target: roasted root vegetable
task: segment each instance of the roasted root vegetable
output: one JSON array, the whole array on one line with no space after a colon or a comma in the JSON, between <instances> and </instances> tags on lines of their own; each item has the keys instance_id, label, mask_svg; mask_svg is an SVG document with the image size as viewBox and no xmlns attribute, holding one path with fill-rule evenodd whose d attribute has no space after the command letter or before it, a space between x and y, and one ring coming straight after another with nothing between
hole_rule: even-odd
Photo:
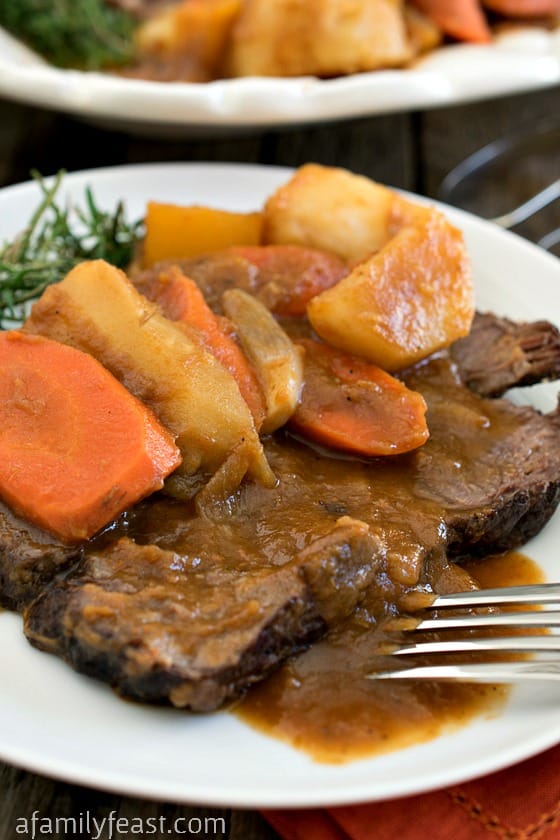
<instances>
[{"instance_id":1,"label":"roasted root vegetable","mask_svg":"<svg viewBox=\"0 0 560 840\"><path fill-rule=\"evenodd\" d=\"M388 371L403 369L468 334L474 313L474 295L470 265L462 235L435 209L421 209L413 222L404 226L379 253L359 265L335 286L314 298L308 305L308 316L316 332L328 343L341 349L364 357Z\"/></svg>"},{"instance_id":2,"label":"roasted root vegetable","mask_svg":"<svg viewBox=\"0 0 560 840\"><path fill-rule=\"evenodd\" d=\"M266 416L262 426L263 433L271 432L283 425L289 419L296 407L302 382L302 371L300 353L291 340L262 303L240 289L233 289L225 292L222 299L224 310L232 322L245 354L253 366L264 393L266 408Z\"/></svg>"},{"instance_id":3,"label":"roasted root vegetable","mask_svg":"<svg viewBox=\"0 0 560 840\"><path fill-rule=\"evenodd\" d=\"M263 483L272 484L274 479L267 462L249 409L230 373L201 344L197 335L189 335L185 326L179 327L161 315L156 305L141 296L122 272L102 261L81 263L63 281L48 288L36 304L24 326L25 332L45 335L91 354L113 373L131 392L152 408L157 417L176 437L183 459L180 472L190 474L197 472L214 473L241 445L246 472Z\"/></svg>"},{"instance_id":4,"label":"roasted root vegetable","mask_svg":"<svg viewBox=\"0 0 560 840\"><path fill-rule=\"evenodd\" d=\"M483 0L483 5L490 10L497 12L506 16L526 18L560 15L560 0Z\"/></svg>"},{"instance_id":5,"label":"roasted root vegetable","mask_svg":"<svg viewBox=\"0 0 560 840\"><path fill-rule=\"evenodd\" d=\"M234 27L228 67L231 76L293 76L304 75L333 76L402 65L413 56L407 37L402 14L402 0L245 0L240 16Z\"/></svg>"},{"instance_id":6,"label":"roasted root vegetable","mask_svg":"<svg viewBox=\"0 0 560 840\"><path fill-rule=\"evenodd\" d=\"M307 164L298 169L292 178L272 195L265 204L263 226L263 241L268 244L288 244L305 246L331 252L346 262L353 263L364 259L384 246L390 237L391 208L396 193L362 176L356 175L345 170L312 164Z\"/></svg>"},{"instance_id":7,"label":"roasted root vegetable","mask_svg":"<svg viewBox=\"0 0 560 840\"><path fill-rule=\"evenodd\" d=\"M181 77L187 76L194 81L208 81L218 76L221 72L223 60L232 27L242 5L242 0L184 0L157 11L137 28L135 35L136 44L141 57L154 57L175 67L174 59L181 58L183 65Z\"/></svg>"},{"instance_id":8,"label":"roasted root vegetable","mask_svg":"<svg viewBox=\"0 0 560 840\"><path fill-rule=\"evenodd\" d=\"M235 245L258 245L261 240L262 214L258 212L252 213L239 213L199 206L182 206L153 202L149 202L145 219L146 229L143 254L143 263L147 267L164 260L195 257L206 253L223 249Z\"/></svg>"},{"instance_id":9,"label":"roasted root vegetable","mask_svg":"<svg viewBox=\"0 0 560 840\"><path fill-rule=\"evenodd\" d=\"M0 333L0 422L2 429L0 467L0 496L21 515L65 541L73 542L87 539L141 498L161 488L165 477L179 466L181 457L170 433L164 429L149 409L133 396L90 355L48 339L14 331Z\"/></svg>"},{"instance_id":10,"label":"roasted root vegetable","mask_svg":"<svg viewBox=\"0 0 560 840\"><path fill-rule=\"evenodd\" d=\"M265 414L264 399L255 373L231 334L226 319L216 316L209 307L195 282L183 274L176 265L158 272L151 283L144 285L143 291L146 296L158 304L167 318L183 323L199 331L201 341L222 365L231 373L251 411L257 428L261 427Z\"/></svg>"},{"instance_id":11,"label":"roasted root vegetable","mask_svg":"<svg viewBox=\"0 0 560 840\"><path fill-rule=\"evenodd\" d=\"M434 49L440 45L443 39L443 32L432 19L418 9L407 4L404 9L404 15L407 33L410 41L414 49L415 53L420 54Z\"/></svg>"},{"instance_id":12,"label":"roasted root vegetable","mask_svg":"<svg viewBox=\"0 0 560 840\"><path fill-rule=\"evenodd\" d=\"M348 269L343 262L332 254L315 249L289 245L270 245L266 246L240 246L229 249L231 255L246 261L257 270L251 273L251 292L271 311L280 316L305 316L307 303L315 296L334 285L348 273Z\"/></svg>"},{"instance_id":13,"label":"roasted root vegetable","mask_svg":"<svg viewBox=\"0 0 560 840\"><path fill-rule=\"evenodd\" d=\"M446 34L456 39L464 41L485 43L491 41L491 31L479 0L412 0L413 4L435 22L438 27Z\"/></svg>"},{"instance_id":14,"label":"roasted root vegetable","mask_svg":"<svg viewBox=\"0 0 560 840\"><path fill-rule=\"evenodd\" d=\"M300 401L289 422L290 429L324 446L363 456L384 456L404 453L417 448L426 442L429 435L425 417L427 407L423 397L378 367L359 358L342 353L321 342L310 340L298 341L304 352L304 380Z\"/></svg>"}]
</instances>

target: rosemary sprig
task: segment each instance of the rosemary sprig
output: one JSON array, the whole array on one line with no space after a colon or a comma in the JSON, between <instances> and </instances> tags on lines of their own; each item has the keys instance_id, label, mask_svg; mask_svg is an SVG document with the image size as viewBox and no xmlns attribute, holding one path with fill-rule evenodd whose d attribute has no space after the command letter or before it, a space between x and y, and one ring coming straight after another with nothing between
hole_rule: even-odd
<instances>
[{"instance_id":1,"label":"rosemary sprig","mask_svg":"<svg viewBox=\"0 0 560 840\"><path fill-rule=\"evenodd\" d=\"M62 207L56 202L65 173L61 170L49 187L38 172L31 172L41 189L42 199L25 230L13 240L0 248L0 330L17 325L25 316L26 305L41 294L47 286L62 279L77 263L89 259L103 259L123 269L131 261L134 248L142 233L142 220L128 223L123 203L119 202L112 213L100 210L89 187L85 191L85 208Z\"/></svg>"},{"instance_id":2,"label":"rosemary sprig","mask_svg":"<svg viewBox=\"0 0 560 840\"><path fill-rule=\"evenodd\" d=\"M103 0L0 0L0 24L43 56L51 63L60 67L92 70L131 63L134 56L134 30L136 23L132 14Z\"/></svg>"}]
</instances>

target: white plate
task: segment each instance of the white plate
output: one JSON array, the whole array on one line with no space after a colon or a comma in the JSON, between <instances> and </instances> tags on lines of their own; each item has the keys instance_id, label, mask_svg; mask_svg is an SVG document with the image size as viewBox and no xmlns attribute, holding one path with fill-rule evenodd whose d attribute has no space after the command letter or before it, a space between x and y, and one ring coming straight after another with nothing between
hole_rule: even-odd
<instances>
[{"instance_id":1,"label":"white plate","mask_svg":"<svg viewBox=\"0 0 560 840\"><path fill-rule=\"evenodd\" d=\"M217 128L279 126L289 124L300 124L441 106L547 87L560 83L560 29L552 32L536 29L521 30L500 36L490 45L456 45L437 50L410 69L358 74L333 80L302 77L293 79L249 78L220 81L207 84L161 83L127 79L102 74L60 70L45 64L32 53L0 29L0 93L8 98L138 129L150 129L154 132L193 131L196 127Z\"/></svg>"},{"instance_id":2,"label":"white plate","mask_svg":"<svg viewBox=\"0 0 560 840\"><path fill-rule=\"evenodd\" d=\"M33 649L23 638L20 617L5 612L0 614L0 759L76 783L165 800L248 807L329 805L389 798L424 791L468 779L509 765L560 741L560 687L516 688L504 711L491 719L478 719L465 728L428 743L388 755L337 766L322 765L277 740L260 734L226 712L197 717L177 710L147 707L118 700L108 687L75 673L58 659ZM79 202L85 185L90 183L101 206L112 207L117 199L125 196L130 215L142 214L148 198L187 203L206 203L228 209L249 210L261 207L264 198L289 176L288 170L247 166L173 164L116 168L69 175L65 183L69 194ZM472 216L448 210L466 234L475 267L479 307L519 318L547 317L560 324L560 262L522 240ZM38 199L36 185L25 184L0 191L0 241L22 229ZM552 579L558 578L560 526L560 513L527 550ZM541 408L551 408L555 401L556 386L539 386L531 391Z\"/></svg>"}]
</instances>

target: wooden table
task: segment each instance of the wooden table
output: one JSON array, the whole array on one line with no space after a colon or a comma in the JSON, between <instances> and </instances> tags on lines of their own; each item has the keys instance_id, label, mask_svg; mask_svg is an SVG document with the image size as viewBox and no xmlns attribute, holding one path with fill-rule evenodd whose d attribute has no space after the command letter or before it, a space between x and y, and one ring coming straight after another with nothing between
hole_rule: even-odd
<instances>
[{"instance_id":1,"label":"wooden table","mask_svg":"<svg viewBox=\"0 0 560 840\"><path fill-rule=\"evenodd\" d=\"M64 116L0 100L0 187L28 179L32 166L49 175L62 167L70 171L92 167L151 161L231 161L296 166L311 160L325 164L343 166L387 183L434 197L445 174L469 153L508 130L560 112L560 87L550 90L437 111L386 116L277 132L248 133L240 136L200 139L156 140L109 132ZM184 835L212 840L216 837L231 840L272 840L277 836L256 812L224 811L150 802L73 786L0 764L0 840L12 840L23 835L16 833L17 820L38 811L42 817L71 817L88 812L99 820L113 811L120 817L166 817L170 821L177 817L224 817L227 833L202 831ZM545 180L559 173L545 162L538 175ZM530 232L535 236L546 232L546 222L537 223ZM170 834L158 832L149 834L155 840L161 840ZM9 720L1 720L0 727L10 726Z\"/></svg>"}]
</instances>

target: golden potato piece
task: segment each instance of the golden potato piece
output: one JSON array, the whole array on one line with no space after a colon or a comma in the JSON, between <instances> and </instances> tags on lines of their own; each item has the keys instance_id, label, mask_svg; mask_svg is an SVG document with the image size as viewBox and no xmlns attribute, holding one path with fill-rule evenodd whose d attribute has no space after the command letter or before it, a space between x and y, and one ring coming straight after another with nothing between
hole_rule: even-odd
<instances>
[{"instance_id":1,"label":"golden potato piece","mask_svg":"<svg viewBox=\"0 0 560 840\"><path fill-rule=\"evenodd\" d=\"M96 358L137 397L150 406L162 423L174 434L184 461L178 472L189 474L197 472L214 473L235 451L238 462L241 443L244 456L245 471L267 484L274 484L274 478L268 465L248 407L230 373L189 333L162 316L157 307L140 295L123 273L102 260L81 263L69 273L64 280L47 288L24 325L24 332L41 334L89 353Z\"/></svg>"},{"instance_id":2,"label":"golden potato piece","mask_svg":"<svg viewBox=\"0 0 560 840\"><path fill-rule=\"evenodd\" d=\"M261 240L262 216L261 212L239 213L202 206L180 206L152 201L148 202L145 220L146 231L143 250L143 266L149 267L163 260L188 258L195 257L232 246L247 245L259 245Z\"/></svg>"},{"instance_id":3,"label":"golden potato piece","mask_svg":"<svg viewBox=\"0 0 560 840\"><path fill-rule=\"evenodd\" d=\"M351 263L365 259L385 245L392 234L392 209L396 194L387 188L376 183L369 179L338 168L326 167L315 164L307 164L298 169L292 178L269 198L264 208L263 231L263 241L268 244L290 244L311 247L328 251Z\"/></svg>"},{"instance_id":4,"label":"golden potato piece","mask_svg":"<svg viewBox=\"0 0 560 840\"><path fill-rule=\"evenodd\" d=\"M180 68L181 75L199 81L211 80L220 74L226 48L233 24L241 8L242 0L184 0L169 7L165 6L153 14L137 28L135 37L140 57L157 59Z\"/></svg>"},{"instance_id":5,"label":"golden potato piece","mask_svg":"<svg viewBox=\"0 0 560 840\"><path fill-rule=\"evenodd\" d=\"M412 55L404 23L401 0L245 0L242 12L234 27L228 67L232 76L294 76L303 75L334 76L403 65Z\"/></svg>"},{"instance_id":6,"label":"golden potato piece","mask_svg":"<svg viewBox=\"0 0 560 840\"><path fill-rule=\"evenodd\" d=\"M414 6L406 5L404 9L404 15L406 28L409 39L413 49L416 54L421 54L434 49L442 44L443 38L443 32L430 18Z\"/></svg>"},{"instance_id":7,"label":"golden potato piece","mask_svg":"<svg viewBox=\"0 0 560 840\"><path fill-rule=\"evenodd\" d=\"M312 299L308 306L308 316L316 332L329 343L344 350L364 357L390 372L405 368L468 334L474 313L474 297L470 265L461 233L437 210L420 208L415 222L404 227L379 253L358 266L335 286Z\"/></svg>"}]
</instances>

